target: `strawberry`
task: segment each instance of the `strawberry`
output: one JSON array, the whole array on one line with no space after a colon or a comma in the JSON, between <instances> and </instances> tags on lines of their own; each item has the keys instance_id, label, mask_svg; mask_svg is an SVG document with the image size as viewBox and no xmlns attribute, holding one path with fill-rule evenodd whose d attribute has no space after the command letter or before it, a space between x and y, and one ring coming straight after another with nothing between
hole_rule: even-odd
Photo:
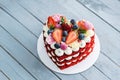
<instances>
[{"instance_id":1,"label":"strawberry","mask_svg":"<svg viewBox=\"0 0 120 80\"><path fill-rule=\"evenodd\" d=\"M66 40L66 44L69 44L75 41L78 37L77 33L74 31L73 31L69 32L69 33Z\"/></svg>"},{"instance_id":2,"label":"strawberry","mask_svg":"<svg viewBox=\"0 0 120 80\"><path fill-rule=\"evenodd\" d=\"M80 27L80 29L84 30L88 30L86 26L85 25L85 20L80 21L78 23L78 27Z\"/></svg>"},{"instance_id":3,"label":"strawberry","mask_svg":"<svg viewBox=\"0 0 120 80\"><path fill-rule=\"evenodd\" d=\"M60 29L55 29L52 35L54 39L57 43L60 43L62 39L62 30Z\"/></svg>"},{"instance_id":4,"label":"strawberry","mask_svg":"<svg viewBox=\"0 0 120 80\"><path fill-rule=\"evenodd\" d=\"M69 32L71 30L71 26L66 23L62 23L61 25L63 30L65 30Z\"/></svg>"},{"instance_id":5,"label":"strawberry","mask_svg":"<svg viewBox=\"0 0 120 80\"><path fill-rule=\"evenodd\" d=\"M56 25L56 23L52 17L50 16L49 15L47 24L50 29L51 25L52 27Z\"/></svg>"}]
</instances>

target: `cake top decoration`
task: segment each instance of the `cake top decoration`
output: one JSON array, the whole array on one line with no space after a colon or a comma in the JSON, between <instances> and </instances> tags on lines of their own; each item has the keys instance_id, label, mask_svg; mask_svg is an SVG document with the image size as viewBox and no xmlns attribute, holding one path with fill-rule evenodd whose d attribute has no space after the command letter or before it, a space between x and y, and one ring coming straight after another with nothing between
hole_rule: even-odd
<instances>
[{"instance_id":1,"label":"cake top decoration","mask_svg":"<svg viewBox=\"0 0 120 80\"><path fill-rule=\"evenodd\" d=\"M44 36L46 37L46 42L49 44L53 44L54 42L54 48L57 49L66 50L68 46L69 47L73 49L74 50L78 48L76 47L84 47L86 42L89 42L90 40L90 36L91 38L94 34L94 26L89 22L85 20L84 19L79 21L75 21L74 19L69 20L68 21L66 17L59 14L54 14L56 15L49 16L47 22L47 23L44 28L44 32L45 32Z\"/></svg>"}]
</instances>

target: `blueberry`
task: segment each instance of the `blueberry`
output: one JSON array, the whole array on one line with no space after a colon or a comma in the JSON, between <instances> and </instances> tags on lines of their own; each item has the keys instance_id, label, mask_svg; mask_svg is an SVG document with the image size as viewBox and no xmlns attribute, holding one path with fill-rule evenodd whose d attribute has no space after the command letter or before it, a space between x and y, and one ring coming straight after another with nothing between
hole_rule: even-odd
<instances>
[{"instance_id":1,"label":"blueberry","mask_svg":"<svg viewBox=\"0 0 120 80\"><path fill-rule=\"evenodd\" d=\"M71 24L75 25L75 23L76 23L74 19L71 19L70 23L71 21Z\"/></svg>"},{"instance_id":2,"label":"blueberry","mask_svg":"<svg viewBox=\"0 0 120 80\"><path fill-rule=\"evenodd\" d=\"M78 26L77 25L73 25L72 29L74 30L78 29Z\"/></svg>"},{"instance_id":3,"label":"blueberry","mask_svg":"<svg viewBox=\"0 0 120 80\"><path fill-rule=\"evenodd\" d=\"M54 45L56 49L60 48L60 44L58 43L57 43Z\"/></svg>"},{"instance_id":4,"label":"blueberry","mask_svg":"<svg viewBox=\"0 0 120 80\"><path fill-rule=\"evenodd\" d=\"M80 40L83 40L85 36L84 34L80 33L78 37Z\"/></svg>"},{"instance_id":5,"label":"blueberry","mask_svg":"<svg viewBox=\"0 0 120 80\"><path fill-rule=\"evenodd\" d=\"M66 41L66 37L62 37L62 41L65 42Z\"/></svg>"},{"instance_id":6,"label":"blueberry","mask_svg":"<svg viewBox=\"0 0 120 80\"><path fill-rule=\"evenodd\" d=\"M46 32L49 34L53 32L54 31L51 29Z\"/></svg>"},{"instance_id":7,"label":"blueberry","mask_svg":"<svg viewBox=\"0 0 120 80\"><path fill-rule=\"evenodd\" d=\"M63 31L63 36L67 36L68 34L68 32L67 31Z\"/></svg>"}]
</instances>

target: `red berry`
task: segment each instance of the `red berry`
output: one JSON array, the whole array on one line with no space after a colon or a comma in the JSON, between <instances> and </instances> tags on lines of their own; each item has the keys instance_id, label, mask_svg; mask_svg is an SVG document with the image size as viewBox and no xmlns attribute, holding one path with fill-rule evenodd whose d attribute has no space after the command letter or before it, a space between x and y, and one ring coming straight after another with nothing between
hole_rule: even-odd
<instances>
[{"instance_id":1,"label":"red berry","mask_svg":"<svg viewBox=\"0 0 120 80\"><path fill-rule=\"evenodd\" d=\"M48 18L47 24L50 29L50 26L55 26L56 24L56 23L52 17L50 15Z\"/></svg>"},{"instance_id":2,"label":"red berry","mask_svg":"<svg viewBox=\"0 0 120 80\"><path fill-rule=\"evenodd\" d=\"M66 23L62 23L61 25L63 30L65 30L69 32L71 30L71 26Z\"/></svg>"},{"instance_id":3,"label":"red berry","mask_svg":"<svg viewBox=\"0 0 120 80\"><path fill-rule=\"evenodd\" d=\"M70 32L69 33L66 40L66 44L69 44L73 42L78 39L78 36L76 32L72 31Z\"/></svg>"},{"instance_id":4,"label":"red berry","mask_svg":"<svg viewBox=\"0 0 120 80\"><path fill-rule=\"evenodd\" d=\"M62 39L62 30L60 29L55 29L52 35L54 40L58 43L60 43Z\"/></svg>"}]
</instances>

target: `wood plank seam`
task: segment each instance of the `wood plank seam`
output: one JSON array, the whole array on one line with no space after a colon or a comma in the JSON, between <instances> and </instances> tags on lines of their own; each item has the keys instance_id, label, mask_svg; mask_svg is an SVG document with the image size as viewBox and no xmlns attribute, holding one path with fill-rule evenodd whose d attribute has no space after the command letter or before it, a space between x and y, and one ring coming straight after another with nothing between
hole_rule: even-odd
<instances>
[{"instance_id":1,"label":"wood plank seam","mask_svg":"<svg viewBox=\"0 0 120 80\"><path fill-rule=\"evenodd\" d=\"M36 37L38 38L37 35L36 35L31 31L23 24L13 16L7 11L2 7L0 7L0 9L1 9L10 16L23 26L25 28L32 34Z\"/></svg>"},{"instance_id":2,"label":"wood plank seam","mask_svg":"<svg viewBox=\"0 0 120 80\"><path fill-rule=\"evenodd\" d=\"M35 17L36 17L36 16L35 15Z\"/></svg>"},{"instance_id":3,"label":"wood plank seam","mask_svg":"<svg viewBox=\"0 0 120 80\"><path fill-rule=\"evenodd\" d=\"M21 5L20 6L22 7L29 13L39 21L43 24L45 24L43 22L34 15L29 11Z\"/></svg>"},{"instance_id":4,"label":"wood plank seam","mask_svg":"<svg viewBox=\"0 0 120 80\"><path fill-rule=\"evenodd\" d=\"M76 0L76 1L88 10L98 17L111 27L119 33L120 33L120 30L119 30L112 25L101 17L93 11L86 6L78 0Z\"/></svg>"},{"instance_id":5,"label":"wood plank seam","mask_svg":"<svg viewBox=\"0 0 120 80\"><path fill-rule=\"evenodd\" d=\"M23 8L25 10L36 19L43 24L45 24L41 21L43 20L41 20L34 15L28 10L20 4L17 2L17 4Z\"/></svg>"},{"instance_id":6,"label":"wood plank seam","mask_svg":"<svg viewBox=\"0 0 120 80\"><path fill-rule=\"evenodd\" d=\"M33 14L28 10L20 4L18 4L22 7L30 14L34 17L44 25L44 22L43 22L39 19ZM79 74L87 80L88 80L85 76L80 73ZM97 68L101 73L106 76L103 72L100 71L101 70ZM111 79L107 77L107 78L111 80ZM103 55L104 55L104 54L103 53ZM96 68L96 67L95 66L95 68Z\"/></svg>"},{"instance_id":7,"label":"wood plank seam","mask_svg":"<svg viewBox=\"0 0 120 80\"><path fill-rule=\"evenodd\" d=\"M11 53L9 53L9 51L8 52L1 44L0 47L5 51L7 52L5 53L8 53L8 55L12 57L22 68L23 66L23 70L24 69L36 80L38 79L28 71L18 60L11 55ZM9 31L7 31L0 25L7 33ZM11 34L10 35L11 37Z\"/></svg>"},{"instance_id":8,"label":"wood plank seam","mask_svg":"<svg viewBox=\"0 0 120 80\"><path fill-rule=\"evenodd\" d=\"M6 75L8 74L4 73L0 68L0 72L9 80L12 80ZM0 45L0 47L1 47L1 46Z\"/></svg>"},{"instance_id":9,"label":"wood plank seam","mask_svg":"<svg viewBox=\"0 0 120 80\"><path fill-rule=\"evenodd\" d=\"M81 73L79 73L81 76L87 80L89 80Z\"/></svg>"},{"instance_id":10,"label":"wood plank seam","mask_svg":"<svg viewBox=\"0 0 120 80\"><path fill-rule=\"evenodd\" d=\"M97 67L94 65L93 66L98 69L101 73L105 75L108 79L113 80L109 77Z\"/></svg>"},{"instance_id":11,"label":"wood plank seam","mask_svg":"<svg viewBox=\"0 0 120 80\"><path fill-rule=\"evenodd\" d=\"M105 54L104 52L100 51L104 56L105 56L112 62L117 66L120 67L120 64L118 64Z\"/></svg>"},{"instance_id":12,"label":"wood plank seam","mask_svg":"<svg viewBox=\"0 0 120 80\"><path fill-rule=\"evenodd\" d=\"M17 39L10 33L1 25L0 26L1 27L13 38L21 45L30 53L33 55L31 56L33 56L40 62L45 66L46 66L47 70L48 68L57 78L61 80L61 78L57 75L53 72L55 71L50 70L48 67L42 63L38 57L36 56L28 49Z\"/></svg>"}]
</instances>

